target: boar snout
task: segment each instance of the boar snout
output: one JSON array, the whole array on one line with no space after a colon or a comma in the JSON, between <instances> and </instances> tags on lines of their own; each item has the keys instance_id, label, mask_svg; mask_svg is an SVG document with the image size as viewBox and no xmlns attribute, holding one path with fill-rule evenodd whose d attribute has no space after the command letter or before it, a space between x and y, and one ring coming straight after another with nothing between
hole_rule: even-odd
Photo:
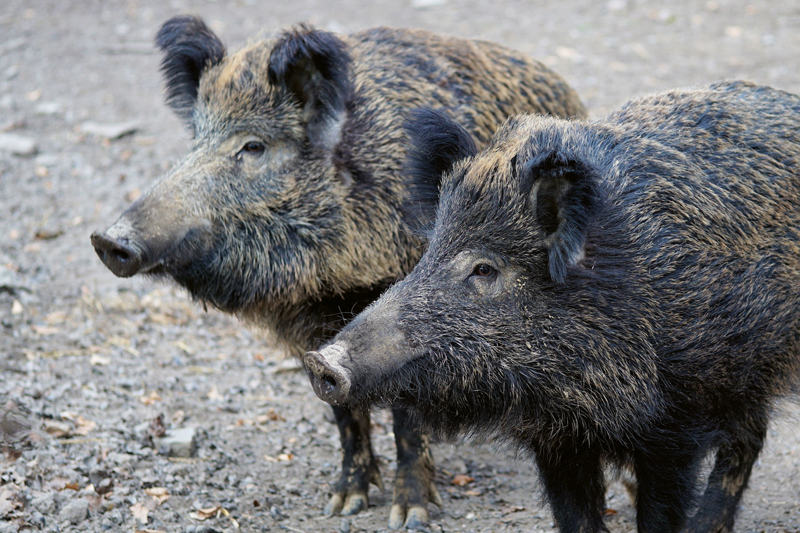
<instances>
[{"instance_id":1,"label":"boar snout","mask_svg":"<svg viewBox=\"0 0 800 533\"><path fill-rule=\"evenodd\" d=\"M334 405L340 405L348 402L351 383L351 373L338 362L348 356L346 347L334 344L323 348L318 352L313 351L306 353L303 360L306 370L315 392L321 399Z\"/></svg>"},{"instance_id":2,"label":"boar snout","mask_svg":"<svg viewBox=\"0 0 800 533\"><path fill-rule=\"evenodd\" d=\"M143 260L143 252L126 238L122 237L115 237L103 232L96 231L91 236L91 242L97 254L102 261L112 273L119 277L131 277L138 273L142 270Z\"/></svg>"}]
</instances>

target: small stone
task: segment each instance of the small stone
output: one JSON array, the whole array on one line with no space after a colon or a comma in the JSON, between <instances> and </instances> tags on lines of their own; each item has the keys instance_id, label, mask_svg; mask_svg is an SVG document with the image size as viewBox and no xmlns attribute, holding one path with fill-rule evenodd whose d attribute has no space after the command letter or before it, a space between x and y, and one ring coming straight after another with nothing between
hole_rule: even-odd
<instances>
[{"instance_id":1,"label":"small stone","mask_svg":"<svg viewBox=\"0 0 800 533\"><path fill-rule=\"evenodd\" d=\"M131 121L116 123L101 123L90 121L84 123L79 127L83 132L107 138L111 140L117 139L129 134L133 133L139 129L139 125L136 121Z\"/></svg>"},{"instance_id":2,"label":"small stone","mask_svg":"<svg viewBox=\"0 0 800 533\"><path fill-rule=\"evenodd\" d=\"M35 140L31 138L15 134L7 133L0 133L0 151L8 152L14 155L23 156L32 156L37 152L37 148Z\"/></svg>"},{"instance_id":3,"label":"small stone","mask_svg":"<svg viewBox=\"0 0 800 533\"><path fill-rule=\"evenodd\" d=\"M73 525L77 525L84 521L87 518L89 510L89 502L83 498L76 498L63 507L58 515L60 521L66 521Z\"/></svg>"},{"instance_id":4,"label":"small stone","mask_svg":"<svg viewBox=\"0 0 800 533\"><path fill-rule=\"evenodd\" d=\"M58 102L50 101L42 102L36 105L34 109L34 113L38 115L42 115L46 116L53 115L57 114L61 112L61 106Z\"/></svg>"},{"instance_id":5,"label":"small stone","mask_svg":"<svg viewBox=\"0 0 800 533\"><path fill-rule=\"evenodd\" d=\"M56 501L52 492L46 492L35 497L30 503L31 507L46 516L52 516L56 510Z\"/></svg>"},{"instance_id":6,"label":"small stone","mask_svg":"<svg viewBox=\"0 0 800 533\"><path fill-rule=\"evenodd\" d=\"M20 526L15 522L0 522L0 533L18 533L20 530Z\"/></svg>"},{"instance_id":7,"label":"small stone","mask_svg":"<svg viewBox=\"0 0 800 533\"><path fill-rule=\"evenodd\" d=\"M443 6L447 4L447 0L411 0L411 4L413 8L420 9L430 8Z\"/></svg>"},{"instance_id":8,"label":"small stone","mask_svg":"<svg viewBox=\"0 0 800 533\"><path fill-rule=\"evenodd\" d=\"M155 448L160 451L165 450L167 455L173 457L193 457L196 451L196 428L189 427L168 430L163 437L153 438L153 443Z\"/></svg>"},{"instance_id":9,"label":"small stone","mask_svg":"<svg viewBox=\"0 0 800 533\"><path fill-rule=\"evenodd\" d=\"M351 529L351 520L347 518L343 518L340 523L339 531L342 533L350 533Z\"/></svg>"}]
</instances>

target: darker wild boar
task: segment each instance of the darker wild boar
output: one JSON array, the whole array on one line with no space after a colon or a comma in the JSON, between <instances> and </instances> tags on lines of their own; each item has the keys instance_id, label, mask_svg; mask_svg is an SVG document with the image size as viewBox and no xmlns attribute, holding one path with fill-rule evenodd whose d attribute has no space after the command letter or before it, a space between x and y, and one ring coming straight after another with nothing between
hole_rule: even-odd
<instances>
[{"instance_id":1,"label":"darker wild boar","mask_svg":"<svg viewBox=\"0 0 800 533\"><path fill-rule=\"evenodd\" d=\"M413 205L431 241L416 269L346 326L326 348L306 355L305 362L318 396L338 406L388 401L410 406L425 426L446 436L462 431L499 435L533 454L559 529L564 532L604 531L604 466L614 465L635 473L638 531L732 531L735 512L762 444L774 403L797 387L800 354L800 98L780 91L739 82L671 92L634 100L604 119L586 123L530 116L509 119L479 155L466 132L438 112L421 112L410 127L416 146L410 158L418 199ZM713 453L716 461L702 495L702 462Z\"/></svg>"},{"instance_id":2,"label":"darker wild boar","mask_svg":"<svg viewBox=\"0 0 800 533\"><path fill-rule=\"evenodd\" d=\"M291 353L299 356L333 336L353 313L361 310L391 284L409 272L421 255L423 241L405 231L400 215L406 188L401 170L405 153L404 112L423 105L443 109L483 144L508 115L527 111L564 117L583 116L586 111L569 85L542 64L491 43L441 37L425 32L379 28L344 37L304 26L284 32L275 39L254 42L229 55L217 37L196 17L178 17L166 22L156 38L162 51L168 102L188 124L194 138L189 154L106 231L92 234L92 242L104 263L118 276L146 275L176 280L199 301L236 315L268 332ZM410 425L402 408L394 411L399 460L390 526L415 525L427 521L427 503L438 499L433 482L433 465L426 438ZM335 408L344 451L341 475L326 512L352 514L366 507L368 483L382 484L370 443L368 413Z\"/></svg>"}]
</instances>

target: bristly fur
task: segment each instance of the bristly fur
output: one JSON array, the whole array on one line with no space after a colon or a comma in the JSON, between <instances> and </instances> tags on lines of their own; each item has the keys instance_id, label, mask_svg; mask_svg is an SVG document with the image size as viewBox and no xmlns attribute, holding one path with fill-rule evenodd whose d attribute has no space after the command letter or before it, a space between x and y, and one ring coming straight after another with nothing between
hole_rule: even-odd
<instances>
[{"instance_id":1,"label":"bristly fur","mask_svg":"<svg viewBox=\"0 0 800 533\"><path fill-rule=\"evenodd\" d=\"M410 406L427 428L446 436L468 432L506 437L534 456L560 531L603 532L604 463L633 468L637 481L637 525L640 532L733 531L735 513L764 440L774 404L797 390L800 377L800 96L743 82L725 82L691 90L678 90L635 99L605 118L592 122L565 121L549 117L511 118L482 152L443 176L435 224L427 250L414 270L340 331L332 344L309 356L350 387L319 389L338 403L379 401ZM704 486L701 473L703 460L713 452L716 462ZM324 358L337 353L333 366Z\"/></svg>"},{"instance_id":2,"label":"bristly fur","mask_svg":"<svg viewBox=\"0 0 800 533\"><path fill-rule=\"evenodd\" d=\"M225 54L225 48L222 43L200 18L192 16L181 16L171 19L161 27L156 37L156 44L163 53L161 69L166 81L167 103L186 123L191 121L191 114L195 104L199 82L204 70L220 62Z\"/></svg>"},{"instance_id":3,"label":"bristly fur","mask_svg":"<svg viewBox=\"0 0 800 533\"><path fill-rule=\"evenodd\" d=\"M473 156L477 153L477 147L473 138L464 128L443 112L434 109L425 108L409 112L404 128L409 138L409 146L405 167L408 183L407 199L404 205L404 218L412 230L424 236L431 231L439 196L439 189L443 173L449 171L457 161Z\"/></svg>"}]
</instances>

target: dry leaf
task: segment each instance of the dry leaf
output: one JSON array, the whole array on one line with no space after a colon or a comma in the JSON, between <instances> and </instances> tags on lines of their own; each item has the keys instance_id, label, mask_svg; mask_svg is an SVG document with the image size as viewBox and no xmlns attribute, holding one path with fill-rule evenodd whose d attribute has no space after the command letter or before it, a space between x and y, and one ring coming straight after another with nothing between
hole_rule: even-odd
<instances>
[{"instance_id":1,"label":"dry leaf","mask_svg":"<svg viewBox=\"0 0 800 533\"><path fill-rule=\"evenodd\" d=\"M188 345L181 341L177 341L173 344L177 347L182 350L189 355L194 355L194 350L188 346Z\"/></svg>"},{"instance_id":2,"label":"dry leaf","mask_svg":"<svg viewBox=\"0 0 800 533\"><path fill-rule=\"evenodd\" d=\"M285 418L276 412L270 407L264 415L260 415L255 418L255 422L258 424L264 424L268 421L285 421Z\"/></svg>"},{"instance_id":3,"label":"dry leaf","mask_svg":"<svg viewBox=\"0 0 800 533\"><path fill-rule=\"evenodd\" d=\"M90 357L90 365L95 366L105 366L110 365L111 361L111 357L102 356L98 354L92 354Z\"/></svg>"},{"instance_id":4,"label":"dry leaf","mask_svg":"<svg viewBox=\"0 0 800 533\"><path fill-rule=\"evenodd\" d=\"M71 436L72 427L69 423L51 420L44 420L43 426L46 432L52 436L58 438Z\"/></svg>"},{"instance_id":5,"label":"dry leaf","mask_svg":"<svg viewBox=\"0 0 800 533\"><path fill-rule=\"evenodd\" d=\"M151 510L148 506L146 502L138 502L129 508L133 515L136 520L145 525L148 521L148 515Z\"/></svg>"},{"instance_id":6,"label":"dry leaf","mask_svg":"<svg viewBox=\"0 0 800 533\"><path fill-rule=\"evenodd\" d=\"M451 481L451 484L463 487L464 486L474 481L474 478L469 475L459 474L455 475Z\"/></svg>"},{"instance_id":7,"label":"dry leaf","mask_svg":"<svg viewBox=\"0 0 800 533\"><path fill-rule=\"evenodd\" d=\"M31 327L34 332L39 335L51 335L59 333L59 329L51 326L39 325L32 325Z\"/></svg>"},{"instance_id":8,"label":"dry leaf","mask_svg":"<svg viewBox=\"0 0 800 533\"><path fill-rule=\"evenodd\" d=\"M220 506L215 506L209 508L199 509L194 512L189 513L190 517L196 520L201 521L217 516L222 513L224 509Z\"/></svg>"},{"instance_id":9,"label":"dry leaf","mask_svg":"<svg viewBox=\"0 0 800 533\"><path fill-rule=\"evenodd\" d=\"M146 405L153 405L155 402L163 400L156 391L152 391L149 395L139 397L140 402Z\"/></svg>"},{"instance_id":10,"label":"dry leaf","mask_svg":"<svg viewBox=\"0 0 800 533\"><path fill-rule=\"evenodd\" d=\"M170 496L166 488L162 487L153 487L151 488L145 489L145 493L149 495L157 500L158 504L162 503L170 498Z\"/></svg>"},{"instance_id":11,"label":"dry leaf","mask_svg":"<svg viewBox=\"0 0 800 533\"><path fill-rule=\"evenodd\" d=\"M97 424L95 422L88 420L81 416L78 416L75 421L77 427L76 428L74 433L78 435L85 436L89 434L92 431L97 428Z\"/></svg>"},{"instance_id":12,"label":"dry leaf","mask_svg":"<svg viewBox=\"0 0 800 533\"><path fill-rule=\"evenodd\" d=\"M607 516L613 516L618 514L618 511L614 509L608 508L606 510L605 508L604 515Z\"/></svg>"},{"instance_id":13,"label":"dry leaf","mask_svg":"<svg viewBox=\"0 0 800 533\"><path fill-rule=\"evenodd\" d=\"M17 498L17 494L8 488L2 487L0 490L0 518L4 518L16 510L22 508L22 503Z\"/></svg>"},{"instance_id":14,"label":"dry leaf","mask_svg":"<svg viewBox=\"0 0 800 533\"><path fill-rule=\"evenodd\" d=\"M268 462L274 463L281 462L286 462L290 461L294 459L294 454L288 453L288 454L284 453L277 456L278 457L273 457L269 455L264 455L264 459Z\"/></svg>"}]
</instances>

